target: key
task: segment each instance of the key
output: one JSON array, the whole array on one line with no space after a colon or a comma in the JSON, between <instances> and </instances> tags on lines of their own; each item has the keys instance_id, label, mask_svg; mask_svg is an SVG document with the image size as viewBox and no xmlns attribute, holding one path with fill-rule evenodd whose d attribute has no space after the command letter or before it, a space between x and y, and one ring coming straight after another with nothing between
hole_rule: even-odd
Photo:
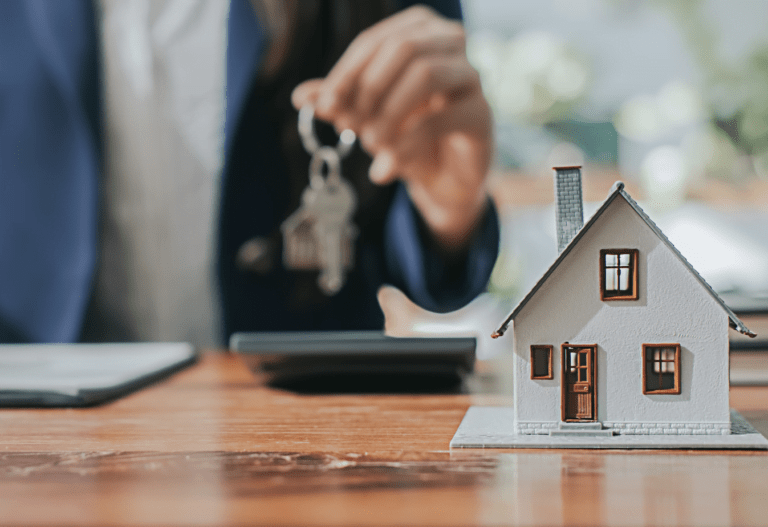
<instances>
[{"instance_id":1,"label":"key","mask_svg":"<svg viewBox=\"0 0 768 527\"><path fill-rule=\"evenodd\" d=\"M314 220L315 239L317 243L320 274L317 282L325 293L331 295L337 293L343 285L345 269L350 265L351 246L355 231L351 221L356 205L356 199L353 187L339 175L339 157L335 150L326 147L320 149L313 158L310 169L311 186L306 195L305 210ZM327 179L321 177L322 165L326 165L328 169Z\"/></svg>"},{"instance_id":2,"label":"key","mask_svg":"<svg viewBox=\"0 0 768 527\"><path fill-rule=\"evenodd\" d=\"M355 207L355 197L354 192L350 184L343 180L334 185L328 184L317 194L313 211L316 216L315 229L321 271L317 282L325 293L331 295L337 293L343 285L344 279L344 273L349 263L349 256L351 252L351 243L354 236L354 229L351 223L351 217Z\"/></svg>"}]
</instances>

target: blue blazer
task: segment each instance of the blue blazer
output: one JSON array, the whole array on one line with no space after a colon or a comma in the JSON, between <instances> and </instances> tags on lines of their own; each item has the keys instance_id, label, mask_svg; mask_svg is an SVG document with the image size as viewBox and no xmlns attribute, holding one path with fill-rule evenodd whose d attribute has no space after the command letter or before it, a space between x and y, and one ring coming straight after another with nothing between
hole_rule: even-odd
<instances>
[{"instance_id":1,"label":"blue blazer","mask_svg":"<svg viewBox=\"0 0 768 527\"><path fill-rule=\"evenodd\" d=\"M0 2L0 341L70 342L78 338L89 295L97 252L97 224L98 176L100 168L99 126L98 47L92 3L82 0L25 0Z\"/></svg>"},{"instance_id":2,"label":"blue blazer","mask_svg":"<svg viewBox=\"0 0 768 527\"><path fill-rule=\"evenodd\" d=\"M97 253L101 123L99 113L98 42L93 7L89 0L30 0L0 2L0 279L0 341L70 342L78 339L89 298ZM343 289L331 298L317 293L313 275L288 271L278 264L263 275L239 269L234 257L244 241L259 236L273 236L286 216L286 164L264 100L254 82L265 40L248 0L233 0L229 19L225 158L219 236L218 269L226 335L237 330L341 329L381 328L384 322L375 294L384 282L398 286L417 303L431 310L444 311L462 306L484 289L495 260L498 242L498 223L492 205L470 250L464 257L448 263L430 248L419 217L402 186L396 185L382 194L382 220L362 232L357 245L357 264ZM458 0L430 2L446 16L461 17Z\"/></svg>"}]
</instances>

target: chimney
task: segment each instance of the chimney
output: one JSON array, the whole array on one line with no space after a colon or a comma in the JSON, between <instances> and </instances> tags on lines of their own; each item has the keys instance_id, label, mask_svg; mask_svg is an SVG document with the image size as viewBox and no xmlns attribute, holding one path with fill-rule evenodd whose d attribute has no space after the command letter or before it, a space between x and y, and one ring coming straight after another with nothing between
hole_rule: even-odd
<instances>
[{"instance_id":1,"label":"chimney","mask_svg":"<svg viewBox=\"0 0 768 527\"><path fill-rule=\"evenodd\" d=\"M583 217L581 175L580 166L571 166L567 167L554 167L555 173L556 226L557 232L558 253L562 251L573 238L583 225Z\"/></svg>"}]
</instances>

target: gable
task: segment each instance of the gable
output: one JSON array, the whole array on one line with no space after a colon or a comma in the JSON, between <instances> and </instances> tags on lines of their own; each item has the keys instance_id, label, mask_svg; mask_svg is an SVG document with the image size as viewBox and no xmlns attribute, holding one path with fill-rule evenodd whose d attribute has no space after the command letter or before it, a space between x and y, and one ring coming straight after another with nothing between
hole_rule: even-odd
<instances>
[{"instance_id":1,"label":"gable","mask_svg":"<svg viewBox=\"0 0 768 527\"><path fill-rule=\"evenodd\" d=\"M665 342L682 331L709 335L710 328L717 327L716 335L726 332L727 320L717 303L689 272L686 267L624 201L618 201L597 220L595 228L585 233L579 244L562 264L555 268L547 281L537 290L535 300L526 304L515 316L515 337L530 338L530 343L558 344L569 341L604 344L619 337L616 332L622 333L625 340L633 334L639 339L648 339L652 342ZM612 300L601 299L600 251L606 248L637 249L637 300Z\"/></svg>"},{"instance_id":2,"label":"gable","mask_svg":"<svg viewBox=\"0 0 768 527\"><path fill-rule=\"evenodd\" d=\"M696 285L708 294L727 315L731 327L751 337L755 336L735 315L715 292L671 243L655 224L624 190L623 182L615 184L610 195L602 205L563 250L552 265L547 270L542 277L517 306L493 335L494 338L503 335L511 321L515 319L538 293L559 267L574 258L584 237L596 226L601 229L611 229L611 217L619 207L629 207L630 215L638 221L631 222L648 232L673 255L687 273L693 278ZM621 244L622 240L616 238L616 244ZM608 246L612 243L607 241Z\"/></svg>"}]
</instances>

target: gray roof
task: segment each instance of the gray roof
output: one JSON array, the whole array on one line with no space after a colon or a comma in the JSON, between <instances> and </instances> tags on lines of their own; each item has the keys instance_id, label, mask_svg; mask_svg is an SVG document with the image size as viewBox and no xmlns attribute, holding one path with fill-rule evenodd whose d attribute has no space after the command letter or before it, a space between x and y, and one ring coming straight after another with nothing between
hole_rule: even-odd
<instances>
[{"instance_id":1,"label":"gray roof","mask_svg":"<svg viewBox=\"0 0 768 527\"><path fill-rule=\"evenodd\" d=\"M635 211L655 234L664 242L723 309L729 317L729 325L734 329L750 337L757 336L745 326L712 288L699 274L656 225L624 189L624 183L616 182L611 189L609 196L596 212L584 225L558 256L553 263L535 285L519 303L493 335L494 338L501 336L507 329L510 322L518 315L525 305L529 302L555 270L579 242L584 235L615 199L622 197Z\"/></svg>"}]
</instances>

